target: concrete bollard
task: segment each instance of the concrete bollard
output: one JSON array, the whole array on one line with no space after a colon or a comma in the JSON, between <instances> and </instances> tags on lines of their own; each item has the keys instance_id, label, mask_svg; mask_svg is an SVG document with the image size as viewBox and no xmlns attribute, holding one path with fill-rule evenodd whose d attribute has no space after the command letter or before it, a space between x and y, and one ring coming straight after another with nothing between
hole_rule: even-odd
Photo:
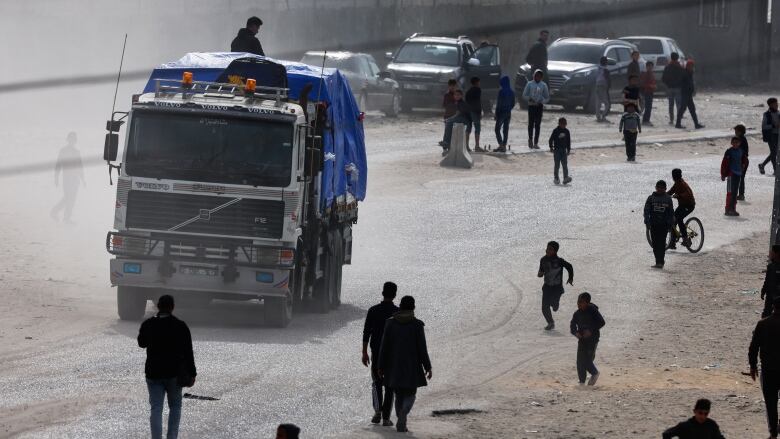
<instances>
[{"instance_id":1,"label":"concrete bollard","mask_svg":"<svg viewBox=\"0 0 780 439\"><path fill-rule=\"evenodd\" d=\"M466 168L469 169L473 167L473 160L466 148L465 124L457 123L453 125L453 130L448 154L444 158L440 163L441 166Z\"/></svg>"}]
</instances>

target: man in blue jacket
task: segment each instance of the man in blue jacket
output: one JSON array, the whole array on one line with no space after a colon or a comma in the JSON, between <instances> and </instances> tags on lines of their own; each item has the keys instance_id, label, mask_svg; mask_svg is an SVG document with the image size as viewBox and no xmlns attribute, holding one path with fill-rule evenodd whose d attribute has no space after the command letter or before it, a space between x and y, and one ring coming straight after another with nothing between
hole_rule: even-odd
<instances>
[{"instance_id":1,"label":"man in blue jacket","mask_svg":"<svg viewBox=\"0 0 780 439\"><path fill-rule=\"evenodd\" d=\"M502 76L500 80L500 88L496 102L495 115L495 132L498 144L497 152L506 152L508 140L509 125L511 118L511 112L515 105L515 95L510 84L510 78L507 76Z\"/></svg>"}]
</instances>

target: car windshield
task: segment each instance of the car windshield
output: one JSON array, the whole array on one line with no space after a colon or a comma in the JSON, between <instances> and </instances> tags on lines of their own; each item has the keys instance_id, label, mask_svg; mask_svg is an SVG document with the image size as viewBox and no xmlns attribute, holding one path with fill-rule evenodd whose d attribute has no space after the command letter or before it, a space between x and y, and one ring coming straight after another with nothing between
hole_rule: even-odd
<instances>
[{"instance_id":1,"label":"car windshield","mask_svg":"<svg viewBox=\"0 0 780 439\"><path fill-rule=\"evenodd\" d=\"M447 66L456 66L460 64L459 51L457 45L433 43L421 42L407 42L400 49L394 61L398 63L414 63L429 64Z\"/></svg>"},{"instance_id":2,"label":"car windshield","mask_svg":"<svg viewBox=\"0 0 780 439\"><path fill-rule=\"evenodd\" d=\"M549 47L548 52L548 59L551 61L565 61L592 64L598 64L603 53L603 49L601 45L583 44L563 43L561 44L554 44Z\"/></svg>"},{"instance_id":3,"label":"car windshield","mask_svg":"<svg viewBox=\"0 0 780 439\"><path fill-rule=\"evenodd\" d=\"M661 41L656 39L642 39L638 38L636 39L626 39L625 41L635 45L638 51L642 54L647 54L660 55L664 53L663 46Z\"/></svg>"},{"instance_id":4,"label":"car windshield","mask_svg":"<svg viewBox=\"0 0 780 439\"><path fill-rule=\"evenodd\" d=\"M325 68L335 68L347 72L358 73L359 69L357 63L357 59L353 57L339 57L327 56L325 59ZM323 63L323 55L307 54L301 59L302 63L318 67L322 67Z\"/></svg>"},{"instance_id":5,"label":"car windshield","mask_svg":"<svg viewBox=\"0 0 780 439\"><path fill-rule=\"evenodd\" d=\"M125 164L128 175L146 177L234 184L248 184L256 186L285 187L290 183L292 162L293 124L255 119L189 114L173 114L164 112L136 110L132 117Z\"/></svg>"}]
</instances>

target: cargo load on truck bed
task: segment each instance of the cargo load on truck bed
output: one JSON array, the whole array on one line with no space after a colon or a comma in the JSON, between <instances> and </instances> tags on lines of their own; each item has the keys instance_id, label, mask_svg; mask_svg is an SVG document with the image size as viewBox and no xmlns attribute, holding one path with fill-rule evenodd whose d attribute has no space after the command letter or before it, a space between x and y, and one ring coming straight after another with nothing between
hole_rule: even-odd
<instances>
[{"instance_id":1,"label":"cargo load on truck bed","mask_svg":"<svg viewBox=\"0 0 780 439\"><path fill-rule=\"evenodd\" d=\"M156 79L178 80L184 72L191 72L198 81L243 84L247 78L254 78L259 86L289 88L288 97L293 100L300 100L302 91L310 83L309 102L327 104L326 119L322 137L324 164L319 210L324 213L338 206L350 205L363 200L366 194L367 172L365 141L361 114L345 77L336 69L322 69L296 62L282 61L247 53L218 52L214 53L188 53L177 61L166 63L154 69L143 93L155 92Z\"/></svg>"}]
</instances>

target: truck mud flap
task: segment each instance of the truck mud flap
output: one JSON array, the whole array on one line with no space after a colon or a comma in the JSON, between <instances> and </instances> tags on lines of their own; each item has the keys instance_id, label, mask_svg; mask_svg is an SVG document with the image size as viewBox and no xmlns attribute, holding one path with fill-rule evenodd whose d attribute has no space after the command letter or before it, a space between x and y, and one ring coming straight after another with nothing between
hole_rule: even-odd
<instances>
[{"instance_id":1,"label":"truck mud flap","mask_svg":"<svg viewBox=\"0 0 780 439\"><path fill-rule=\"evenodd\" d=\"M345 226L342 231L344 249L343 256L344 254L343 263L346 265L351 265L352 249L352 231L351 226Z\"/></svg>"}]
</instances>

